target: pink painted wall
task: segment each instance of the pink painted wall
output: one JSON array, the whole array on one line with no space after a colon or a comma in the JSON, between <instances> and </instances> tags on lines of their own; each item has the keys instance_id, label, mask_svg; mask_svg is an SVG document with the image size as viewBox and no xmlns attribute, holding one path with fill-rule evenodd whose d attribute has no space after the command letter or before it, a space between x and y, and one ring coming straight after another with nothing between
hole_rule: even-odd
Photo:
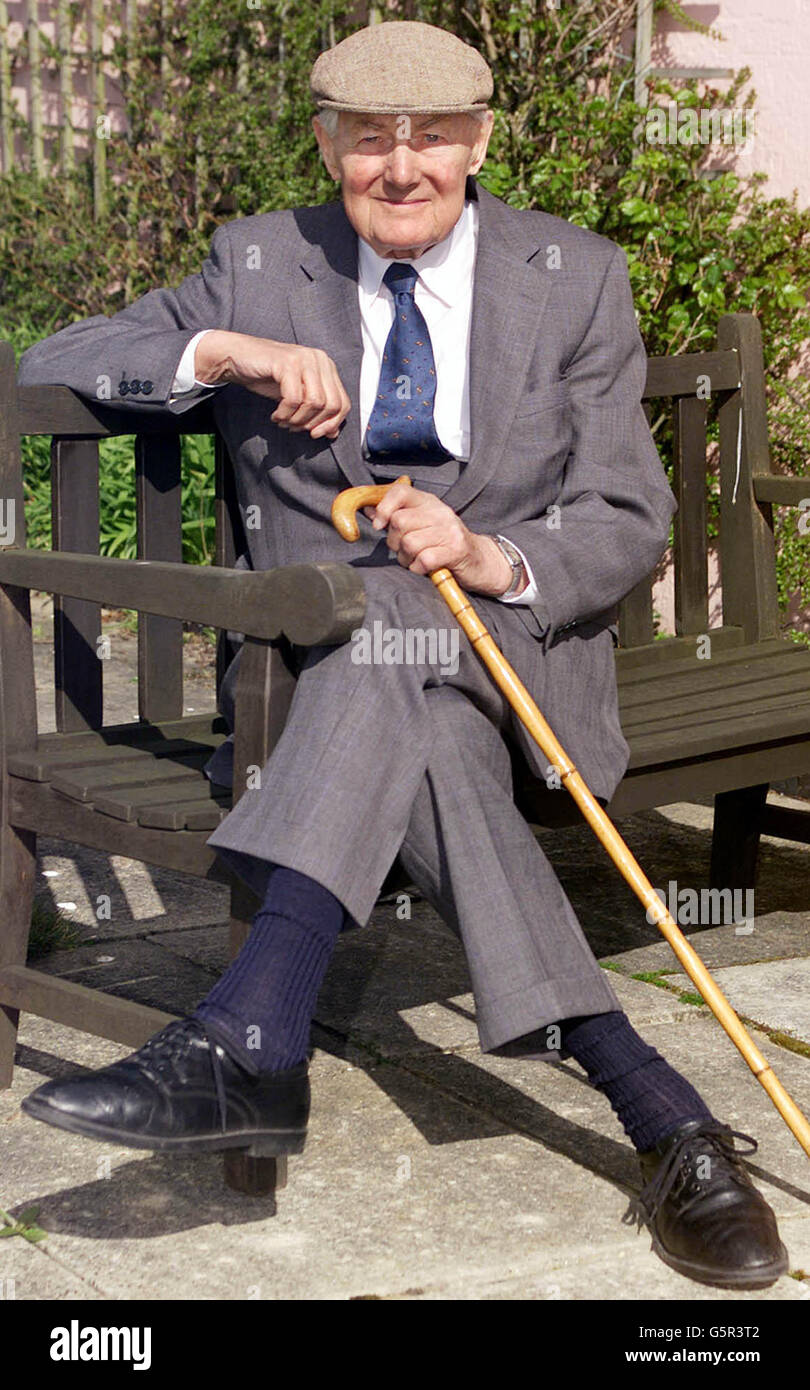
<instances>
[{"instance_id":1,"label":"pink painted wall","mask_svg":"<svg viewBox=\"0 0 810 1390\"><path fill-rule=\"evenodd\" d=\"M657 15L652 57L655 67L752 68L751 84L757 93L757 113L750 151L740 154L735 165L741 174L761 170L770 176L764 191L770 196L790 196L795 187L801 205L810 205L810 0L720 0L710 4L683 4L686 13L723 35L710 37L690 32L665 13ZM718 80L716 84L723 91L730 84Z\"/></svg>"}]
</instances>

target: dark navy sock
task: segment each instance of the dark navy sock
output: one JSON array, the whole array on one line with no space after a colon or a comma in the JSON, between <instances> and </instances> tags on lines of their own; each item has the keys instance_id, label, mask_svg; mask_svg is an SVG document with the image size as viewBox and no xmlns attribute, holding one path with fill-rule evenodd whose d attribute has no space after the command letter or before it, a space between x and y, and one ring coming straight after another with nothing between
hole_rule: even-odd
<instances>
[{"instance_id":1,"label":"dark navy sock","mask_svg":"<svg viewBox=\"0 0 810 1390\"><path fill-rule=\"evenodd\" d=\"M713 1119L711 1113L692 1085L636 1033L623 1011L614 1011L587 1017L573 1017L560 1022L562 1045L584 1068L591 1083L607 1097L635 1148L640 1152L650 1150L684 1121Z\"/></svg>"},{"instance_id":2,"label":"dark navy sock","mask_svg":"<svg viewBox=\"0 0 810 1390\"><path fill-rule=\"evenodd\" d=\"M278 865L271 874L262 908L254 917L251 932L243 948L193 1014L234 1058L254 1074L287 1069L307 1059L311 1021L318 993L344 919L344 907L333 894L309 877Z\"/></svg>"}]
</instances>

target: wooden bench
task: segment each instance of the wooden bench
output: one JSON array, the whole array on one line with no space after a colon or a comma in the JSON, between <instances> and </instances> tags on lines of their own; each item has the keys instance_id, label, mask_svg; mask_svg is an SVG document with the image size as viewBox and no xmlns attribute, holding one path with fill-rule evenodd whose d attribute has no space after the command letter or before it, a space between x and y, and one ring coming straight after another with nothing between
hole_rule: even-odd
<instances>
[{"instance_id":1,"label":"wooden bench","mask_svg":"<svg viewBox=\"0 0 810 1390\"><path fill-rule=\"evenodd\" d=\"M16 508L16 533L0 553L0 1084L10 1084L19 1011L23 1010L137 1048L172 1016L38 971L25 965L39 833L231 885L230 942L232 955L241 947L259 902L241 881L227 873L204 841L231 806L231 794L207 782L201 766L228 730L220 715L182 715L182 619L217 628L217 691L234 649L229 632L246 633L236 693L235 789L244 787L244 769L265 763L283 727L295 682L283 660L284 639L303 645L346 640L363 618L364 598L360 572L347 565L303 565L256 573L233 567L246 546L229 461L206 402L186 414L139 416L82 399L65 387L17 388L13 350L0 343L0 496ZM616 815L708 794L716 795L711 878L716 886L751 886L760 830L808 840L808 816L764 806L768 783L810 770L810 651L780 637L770 504L799 504L810 483L770 472L759 325L752 315L731 315L720 320L717 352L650 359L645 400L672 399L675 428L675 488L680 507L675 529L676 638L654 641L650 581L638 586L622 605L617 663L623 724L633 756L609 810ZM98 440L135 432L138 561L99 557ZM216 549L212 567L181 564L180 433L206 433L215 435ZM103 725L100 604L138 611L138 722ZM19 439L27 434L52 436L53 551L26 549ZM705 379L719 414L723 625L708 632ZM38 736L29 590L54 593L56 732ZM542 826L576 821L574 804L533 779L516 753L516 800L529 819ZM267 1194L286 1180L285 1160L249 1159L236 1151L225 1154L225 1182L241 1191ZM711 658L700 656L710 634Z\"/></svg>"}]
</instances>

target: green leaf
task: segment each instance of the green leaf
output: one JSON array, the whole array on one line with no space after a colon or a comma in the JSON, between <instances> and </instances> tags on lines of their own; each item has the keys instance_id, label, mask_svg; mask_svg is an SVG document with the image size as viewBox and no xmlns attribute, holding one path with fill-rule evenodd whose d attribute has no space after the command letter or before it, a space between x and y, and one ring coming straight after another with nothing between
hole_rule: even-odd
<instances>
[{"instance_id":1,"label":"green leaf","mask_svg":"<svg viewBox=\"0 0 810 1390\"><path fill-rule=\"evenodd\" d=\"M43 1229L36 1226L32 1226L20 1232L25 1239L32 1243L36 1243L48 1237L48 1232Z\"/></svg>"}]
</instances>

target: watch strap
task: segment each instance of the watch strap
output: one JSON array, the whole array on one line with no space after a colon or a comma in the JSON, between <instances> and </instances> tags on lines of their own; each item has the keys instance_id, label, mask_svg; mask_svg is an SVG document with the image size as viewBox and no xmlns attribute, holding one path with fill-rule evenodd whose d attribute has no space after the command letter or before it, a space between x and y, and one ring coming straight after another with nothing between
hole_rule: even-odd
<instances>
[{"instance_id":1,"label":"watch strap","mask_svg":"<svg viewBox=\"0 0 810 1390\"><path fill-rule=\"evenodd\" d=\"M515 593L520 585L524 571L524 563L519 551L508 539L497 534L493 537L512 568L512 579L508 588L498 597L502 599L510 597Z\"/></svg>"}]
</instances>

